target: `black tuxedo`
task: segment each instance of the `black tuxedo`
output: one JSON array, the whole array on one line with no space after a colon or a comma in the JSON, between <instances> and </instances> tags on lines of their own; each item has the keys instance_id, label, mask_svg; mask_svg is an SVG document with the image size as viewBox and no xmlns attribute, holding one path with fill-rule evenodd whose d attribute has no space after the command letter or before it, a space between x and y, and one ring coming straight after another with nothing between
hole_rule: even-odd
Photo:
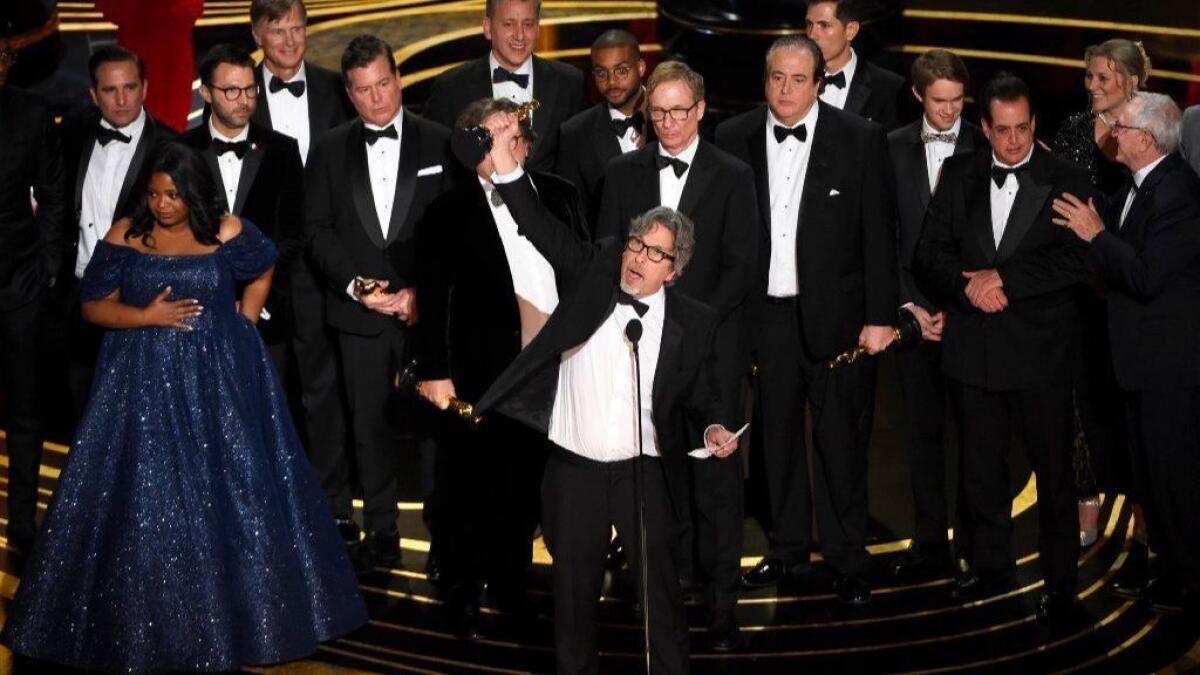
<instances>
[{"instance_id":1,"label":"black tuxedo","mask_svg":"<svg viewBox=\"0 0 1200 675\"><path fill-rule=\"evenodd\" d=\"M475 402L521 351L521 323L508 260L485 193L474 175L467 175L430 207L439 219L424 221L418 234L419 258L418 292L421 321L418 325L418 377L423 380L452 379L458 398ZM529 542L538 521L537 494L544 461L544 440L527 428L498 415L471 430L454 418L441 425L436 463L436 545L444 583L451 589L451 601L475 602L482 582L488 582L491 596L506 602L521 600L530 563ZM589 236L575 188L558 176L533 171L539 201L580 239Z\"/></svg>"},{"instance_id":2,"label":"black tuxedo","mask_svg":"<svg viewBox=\"0 0 1200 675\"><path fill-rule=\"evenodd\" d=\"M721 354L711 348L718 321L712 310L670 288L666 293L661 345L650 397L661 460L645 459L647 555L650 565L651 644L655 669L677 673L686 668L687 634L682 599L671 553L672 513L682 518L690 507L687 498L688 469L687 454L699 432L712 422L731 428L738 415L711 375ZM480 399L477 408L485 414L494 409L543 433L548 431L563 353L587 341L613 310L617 300L623 240L608 240L594 246L582 242L540 205L527 179L497 186L523 234L540 250L558 273L561 303L537 337L525 348ZM635 513L628 473L632 460L604 464L558 448L553 450L543 483L543 527L555 564L553 572L556 614L556 650L560 672L594 672L596 667L595 631L596 609L609 522L615 523L628 548L635 579L640 561L633 526Z\"/></svg>"},{"instance_id":3,"label":"black tuxedo","mask_svg":"<svg viewBox=\"0 0 1200 675\"><path fill-rule=\"evenodd\" d=\"M947 542L948 519L945 480L945 450L944 437L947 389L941 370L941 346L939 342L923 341L915 349L896 354L907 419L910 443L910 464L915 512L914 540L921 545L944 547ZM899 276L899 300L901 304L914 303L932 314L939 310L918 288L912 272L913 259L932 193L927 166L926 145L921 139L923 118L888 134L888 139L897 208L897 264ZM970 154L988 144L980 128L962 119L953 155ZM966 518L960 518L956 524L956 544L962 548L968 537Z\"/></svg>"},{"instance_id":4,"label":"black tuxedo","mask_svg":"<svg viewBox=\"0 0 1200 675\"><path fill-rule=\"evenodd\" d=\"M880 124L888 132L900 126L898 108L900 100L906 91L904 78L899 75L860 58L854 76L850 83L843 110Z\"/></svg>"},{"instance_id":5,"label":"black tuxedo","mask_svg":"<svg viewBox=\"0 0 1200 675\"><path fill-rule=\"evenodd\" d=\"M388 234L385 240L373 201L362 122L359 118L332 129L315 145L306 169L305 222L309 256L325 289L327 321L338 333L366 507L365 523L367 530L395 533L397 485L390 429L385 409L396 370L405 355L407 330L397 319L368 310L346 292L356 275L388 281L393 291L416 285L416 235L419 223L431 215L428 206L449 187L451 162L447 129L406 112L402 115L399 166ZM337 518L350 517L350 495L346 477L347 467L344 456L329 467L327 489Z\"/></svg>"},{"instance_id":6,"label":"black tuxedo","mask_svg":"<svg viewBox=\"0 0 1200 675\"><path fill-rule=\"evenodd\" d=\"M895 237L888 180L886 143L882 128L820 102L816 122L807 142L811 144L795 235L798 295L782 298L768 297L772 229L767 161L767 108L761 107L725 121L717 130L717 143L754 166L759 217L756 223L759 255L747 326L754 338L755 358L758 366L757 403L762 422L763 456L770 509L771 556L788 563L807 561L812 541L812 510L815 502L824 555L841 574L860 574L866 564L866 454L874 404L875 364L870 358L831 372L824 362L856 344L863 325L891 325L896 311ZM804 442L804 401L812 403L815 475L810 487Z\"/></svg>"},{"instance_id":7,"label":"black tuxedo","mask_svg":"<svg viewBox=\"0 0 1200 675\"><path fill-rule=\"evenodd\" d=\"M753 172L745 163L700 138L677 208L695 224L695 245L692 258L672 288L713 307L721 319L716 348L723 356L717 378L729 391L740 391L749 369L749 359L742 332L740 308L752 286L759 243L752 232L759 208L755 200ZM743 529L743 498L740 454L723 460L711 458L691 462L695 486L696 528L691 518L685 517L681 525L679 561L682 576L693 579L693 549L698 557L703 574L709 581L709 610L714 623L731 620L738 592ZM623 241L633 218L662 204L656 158L660 151L659 143L649 143L637 152L627 153L608 162L596 230L597 238L615 237Z\"/></svg>"},{"instance_id":8,"label":"black tuxedo","mask_svg":"<svg viewBox=\"0 0 1200 675\"><path fill-rule=\"evenodd\" d=\"M545 59L533 55L532 96L542 105L533 115L533 129L537 138L531 155L526 164L531 169L553 171L559 130L563 122L580 112L586 105L583 75L577 68L554 60ZM448 127L453 127L459 115L468 104L482 98L492 98L492 75L488 57L484 56L456 67L440 75L434 81L423 112L426 117Z\"/></svg>"},{"instance_id":9,"label":"black tuxedo","mask_svg":"<svg viewBox=\"0 0 1200 675\"><path fill-rule=\"evenodd\" d=\"M1136 493L1143 501L1162 575L1189 583L1194 591L1200 590L1200 538L1190 518L1200 510L1196 487L1200 471L1200 351L1200 317L1195 310L1200 302L1200 182L1180 156L1171 154L1142 180L1123 224L1117 225L1131 185L1114 194L1103 219L1107 228L1092 241L1086 260L1089 267L1100 274L1108 290L1108 328L1117 381L1126 394L1126 409L1132 450Z\"/></svg>"},{"instance_id":10,"label":"black tuxedo","mask_svg":"<svg viewBox=\"0 0 1200 675\"><path fill-rule=\"evenodd\" d=\"M64 178L60 143L49 108L43 98L8 85L0 88L0 366L6 374L9 420L6 448L9 457L8 540L26 553L35 535L38 476L42 437L38 395L38 317L43 299L58 270L62 253L61 224L65 216ZM31 192L38 205L35 211L31 202Z\"/></svg>"},{"instance_id":11,"label":"black tuxedo","mask_svg":"<svg viewBox=\"0 0 1200 675\"><path fill-rule=\"evenodd\" d=\"M261 317L258 323L259 331L267 345L283 345L291 338L291 322L290 283L293 267L303 248L303 168L296 140L251 122L247 139L251 147L244 156L232 213L252 222L277 245L279 255L265 309L270 318ZM221 195L225 195L217 154L212 148L212 138L208 123L183 133L179 140L199 152L209 167ZM277 366L286 365L286 359L276 359Z\"/></svg>"},{"instance_id":12,"label":"black tuxedo","mask_svg":"<svg viewBox=\"0 0 1200 675\"><path fill-rule=\"evenodd\" d=\"M311 149L325 132L353 118L356 114L347 96L342 78L338 73L305 61L305 79L308 107ZM265 65L261 64L254 69L255 80L260 89L260 102L251 118L253 122L267 129L273 129L266 91L265 77L263 71Z\"/></svg>"},{"instance_id":13,"label":"black tuxedo","mask_svg":"<svg viewBox=\"0 0 1200 675\"><path fill-rule=\"evenodd\" d=\"M573 183L580 192L587 210L588 222L594 229L597 221L605 171L610 160L622 154L620 143L611 125L610 107L607 102L602 102L579 113L565 122L560 129L555 169L557 173ZM639 131L647 140L647 144L653 144L653 125L647 120Z\"/></svg>"},{"instance_id":14,"label":"black tuxedo","mask_svg":"<svg viewBox=\"0 0 1200 675\"><path fill-rule=\"evenodd\" d=\"M998 247L994 240L991 210L991 147L945 161L937 191L929 207L916 257L917 279L934 303L947 311L943 340L943 371L952 382L952 397L964 431L963 481L975 533L973 551L959 551L986 571L1002 571L1011 565L1009 501L1006 457L1013 423L1020 429L1038 481L1041 561L1048 591L1072 591L1075 582L1078 541L1074 487L1071 473L1072 425L1070 351L1078 324L1077 285L1082 279L1084 246L1069 231L1052 223L1051 202L1065 192L1088 197L1091 189L1085 174L1035 146L1027 169L1017 174L1019 189ZM966 298L964 270L997 269L1009 304L1002 312L988 315L974 308Z\"/></svg>"}]
</instances>

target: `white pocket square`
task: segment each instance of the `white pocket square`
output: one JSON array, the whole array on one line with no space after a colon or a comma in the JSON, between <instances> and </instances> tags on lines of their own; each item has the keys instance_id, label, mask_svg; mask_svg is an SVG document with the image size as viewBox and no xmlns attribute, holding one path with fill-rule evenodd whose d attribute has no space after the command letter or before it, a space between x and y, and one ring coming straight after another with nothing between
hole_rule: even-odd
<instances>
[{"instance_id":1,"label":"white pocket square","mask_svg":"<svg viewBox=\"0 0 1200 675\"><path fill-rule=\"evenodd\" d=\"M839 190L835 189L831 189L828 196L837 196L841 194Z\"/></svg>"},{"instance_id":2,"label":"white pocket square","mask_svg":"<svg viewBox=\"0 0 1200 675\"><path fill-rule=\"evenodd\" d=\"M432 175L440 174L443 172L443 168L441 164L427 167L420 169L417 173L417 177L427 176Z\"/></svg>"}]
</instances>

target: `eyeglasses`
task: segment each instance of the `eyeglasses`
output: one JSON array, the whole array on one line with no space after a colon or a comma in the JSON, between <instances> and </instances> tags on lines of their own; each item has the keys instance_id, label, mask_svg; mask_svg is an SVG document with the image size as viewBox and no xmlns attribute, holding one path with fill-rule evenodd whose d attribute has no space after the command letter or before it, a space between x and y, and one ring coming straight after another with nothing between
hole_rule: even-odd
<instances>
[{"instance_id":1,"label":"eyeglasses","mask_svg":"<svg viewBox=\"0 0 1200 675\"><path fill-rule=\"evenodd\" d=\"M611 78L619 80L625 80L633 71L633 67L627 64L622 63L611 69L607 69L600 67L593 68L592 73L595 80L601 82L606 82Z\"/></svg>"},{"instance_id":2,"label":"eyeglasses","mask_svg":"<svg viewBox=\"0 0 1200 675\"><path fill-rule=\"evenodd\" d=\"M675 256L659 247L646 244L640 237L632 236L627 239L626 245L626 249L636 254L644 252L648 260L655 263L659 263L665 260L675 261Z\"/></svg>"},{"instance_id":3,"label":"eyeglasses","mask_svg":"<svg viewBox=\"0 0 1200 675\"><path fill-rule=\"evenodd\" d=\"M18 52L10 48L5 48L0 51L0 64L9 65L16 63L18 56Z\"/></svg>"},{"instance_id":4,"label":"eyeglasses","mask_svg":"<svg viewBox=\"0 0 1200 675\"><path fill-rule=\"evenodd\" d=\"M236 87L221 87L209 86L211 90L222 92L227 101L237 101L243 94L248 99L254 99L258 96L259 89L257 85L253 85L242 88Z\"/></svg>"},{"instance_id":5,"label":"eyeglasses","mask_svg":"<svg viewBox=\"0 0 1200 675\"><path fill-rule=\"evenodd\" d=\"M655 122L662 122L668 114L674 121L683 121L687 119L691 111L696 108L700 101L696 101L690 107L684 108L672 108L666 109L662 108L652 107L649 110L651 120Z\"/></svg>"},{"instance_id":6,"label":"eyeglasses","mask_svg":"<svg viewBox=\"0 0 1200 675\"><path fill-rule=\"evenodd\" d=\"M1118 122L1113 122L1110 126L1112 134L1123 133L1129 131L1140 131L1146 133L1153 139L1157 140L1153 132L1145 128L1125 125Z\"/></svg>"}]
</instances>

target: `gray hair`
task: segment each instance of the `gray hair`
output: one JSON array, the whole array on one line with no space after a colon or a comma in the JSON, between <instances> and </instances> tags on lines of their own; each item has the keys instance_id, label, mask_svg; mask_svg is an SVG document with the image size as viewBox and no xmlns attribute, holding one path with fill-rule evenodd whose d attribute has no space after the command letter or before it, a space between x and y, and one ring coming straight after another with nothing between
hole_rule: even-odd
<instances>
[{"instance_id":1,"label":"gray hair","mask_svg":"<svg viewBox=\"0 0 1200 675\"><path fill-rule=\"evenodd\" d=\"M633 219L629 231L629 237L641 237L649 233L657 224L671 231L674 237L673 268L677 275L681 274L692 256L695 244L693 222L684 214L668 207L660 206L651 209Z\"/></svg>"},{"instance_id":2,"label":"gray hair","mask_svg":"<svg viewBox=\"0 0 1200 675\"><path fill-rule=\"evenodd\" d=\"M1171 98L1163 94L1140 91L1134 95L1133 100L1140 103L1133 114L1132 126L1143 129L1152 135L1156 148L1165 155L1173 154L1178 148L1180 140L1181 110Z\"/></svg>"}]
</instances>

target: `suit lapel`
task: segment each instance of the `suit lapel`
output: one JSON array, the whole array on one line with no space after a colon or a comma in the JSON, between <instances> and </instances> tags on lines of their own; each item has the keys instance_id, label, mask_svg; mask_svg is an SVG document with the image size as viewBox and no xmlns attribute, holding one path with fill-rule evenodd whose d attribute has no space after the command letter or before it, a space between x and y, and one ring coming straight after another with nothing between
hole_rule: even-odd
<instances>
[{"instance_id":1,"label":"suit lapel","mask_svg":"<svg viewBox=\"0 0 1200 675\"><path fill-rule=\"evenodd\" d=\"M805 173L805 183L802 190L801 205L796 239L798 247L804 226L808 218L808 210L828 185L830 158L837 155L836 141L841 131L834 115L828 112L832 108L826 104L818 102L819 108L817 121L814 126L808 163Z\"/></svg>"},{"instance_id":2,"label":"suit lapel","mask_svg":"<svg viewBox=\"0 0 1200 675\"><path fill-rule=\"evenodd\" d=\"M664 305L664 314L662 334L658 361L652 386L652 402L653 410L665 410L665 383L670 380L679 367L680 353L683 340L683 328L674 318L677 312L672 292L667 291Z\"/></svg>"},{"instance_id":3,"label":"suit lapel","mask_svg":"<svg viewBox=\"0 0 1200 675\"><path fill-rule=\"evenodd\" d=\"M530 85L530 96L551 106L555 105L558 92L558 83L552 75L551 67L540 57L532 56L532 68L533 76ZM548 109L539 114L535 112L533 116L533 127L537 138L547 138L550 131L549 127L551 121Z\"/></svg>"},{"instance_id":4,"label":"suit lapel","mask_svg":"<svg viewBox=\"0 0 1200 675\"><path fill-rule=\"evenodd\" d=\"M754 126L751 132L747 137L747 156L754 171L757 197L761 222L769 235L771 226L770 217L770 193L766 146L767 141L766 130L766 112L765 108L753 117Z\"/></svg>"},{"instance_id":5,"label":"suit lapel","mask_svg":"<svg viewBox=\"0 0 1200 675\"><path fill-rule=\"evenodd\" d=\"M989 169L991 158L990 153L982 156L973 166L967 184L967 219L968 227L973 230L979 244L989 264L995 261L997 251L992 228L990 178Z\"/></svg>"},{"instance_id":6,"label":"suit lapel","mask_svg":"<svg viewBox=\"0 0 1200 675\"><path fill-rule=\"evenodd\" d=\"M146 159L149 152L149 148L156 142L158 129L152 118L147 114L144 128L123 180L116 204L119 206L127 200L133 189L143 163Z\"/></svg>"},{"instance_id":7,"label":"suit lapel","mask_svg":"<svg viewBox=\"0 0 1200 675\"><path fill-rule=\"evenodd\" d=\"M598 158L600 162L600 167L602 174L608 160L622 154L620 143L609 122L611 118L606 103L602 103L596 106L593 118L593 128L592 141Z\"/></svg>"},{"instance_id":8,"label":"suit lapel","mask_svg":"<svg viewBox=\"0 0 1200 675\"><path fill-rule=\"evenodd\" d=\"M1051 192L1052 185L1045 173L1045 168L1039 151L1035 150L1027 172L1017 174L1019 188L997 251L996 260L998 264L1004 262L1016 249L1037 218Z\"/></svg>"},{"instance_id":9,"label":"suit lapel","mask_svg":"<svg viewBox=\"0 0 1200 675\"><path fill-rule=\"evenodd\" d=\"M254 122L267 129L273 129L271 122L271 117L265 79L265 63L260 63L254 70L255 81L259 89L259 103L256 107L251 119Z\"/></svg>"},{"instance_id":10,"label":"suit lapel","mask_svg":"<svg viewBox=\"0 0 1200 675\"><path fill-rule=\"evenodd\" d=\"M211 146L212 139L210 132L207 128L202 128L198 138L199 142L196 147L200 153L209 169L222 202L225 203L226 196L226 192L219 164L218 157Z\"/></svg>"},{"instance_id":11,"label":"suit lapel","mask_svg":"<svg viewBox=\"0 0 1200 675\"><path fill-rule=\"evenodd\" d=\"M407 111L402 114L401 122L403 129L401 136L400 158L390 222L386 244L391 245L398 237L405 224L413 201L420 161L421 140L420 127L413 122Z\"/></svg>"},{"instance_id":12,"label":"suit lapel","mask_svg":"<svg viewBox=\"0 0 1200 675\"><path fill-rule=\"evenodd\" d=\"M639 214L662 204L659 180L659 171L655 163L655 156L661 152L660 146L657 142L652 145L647 145L640 151L642 155L638 158L642 177L637 182L640 186L639 195L643 202L635 205L635 212ZM621 227L627 227L628 223L623 223Z\"/></svg>"},{"instance_id":13,"label":"suit lapel","mask_svg":"<svg viewBox=\"0 0 1200 675\"><path fill-rule=\"evenodd\" d=\"M75 213L78 217L82 210L82 195L87 171L94 148L95 144L95 133L94 126L85 133L82 141L82 145L77 167L74 194ZM120 201L115 202L119 205Z\"/></svg>"},{"instance_id":14,"label":"suit lapel","mask_svg":"<svg viewBox=\"0 0 1200 675\"><path fill-rule=\"evenodd\" d=\"M708 189L717 172L716 160L712 149L705 140L701 139L680 198L679 211L692 217L701 199Z\"/></svg>"},{"instance_id":15,"label":"suit lapel","mask_svg":"<svg viewBox=\"0 0 1200 675\"><path fill-rule=\"evenodd\" d=\"M925 145L920 136L922 123L918 122L913 129L911 134L907 136L908 147L903 156L904 160L907 165L907 171L914 176L912 183L917 190L919 203L925 207L929 204L932 192L929 177Z\"/></svg>"},{"instance_id":16,"label":"suit lapel","mask_svg":"<svg viewBox=\"0 0 1200 675\"><path fill-rule=\"evenodd\" d=\"M243 159L239 176L238 186L233 209L233 213L240 214L244 207L248 195L262 163L266 148L257 129L252 124L248 136L250 147Z\"/></svg>"},{"instance_id":17,"label":"suit lapel","mask_svg":"<svg viewBox=\"0 0 1200 675\"><path fill-rule=\"evenodd\" d=\"M871 76L866 62L860 59L852 82L847 84L848 90L843 110L850 113L861 116L863 110L871 94Z\"/></svg>"},{"instance_id":18,"label":"suit lapel","mask_svg":"<svg viewBox=\"0 0 1200 675\"><path fill-rule=\"evenodd\" d=\"M385 244L377 213L375 209L369 172L361 118L347 136L347 145L346 152L348 177L351 187L353 204L360 224L371 241L379 248L384 248Z\"/></svg>"},{"instance_id":19,"label":"suit lapel","mask_svg":"<svg viewBox=\"0 0 1200 675\"><path fill-rule=\"evenodd\" d=\"M314 77L314 69L306 61L305 66L305 78L310 138L314 141L320 135L318 130L329 129L332 125L333 108L338 104L339 92L325 88L325 79L319 76Z\"/></svg>"}]
</instances>

